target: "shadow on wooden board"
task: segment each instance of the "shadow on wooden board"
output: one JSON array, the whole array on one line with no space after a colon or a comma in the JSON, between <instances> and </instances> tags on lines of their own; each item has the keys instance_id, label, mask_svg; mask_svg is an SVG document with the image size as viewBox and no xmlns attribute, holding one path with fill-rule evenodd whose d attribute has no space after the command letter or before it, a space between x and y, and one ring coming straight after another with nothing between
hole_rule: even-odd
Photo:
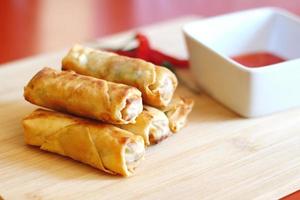
<instances>
[{"instance_id":1,"label":"shadow on wooden board","mask_svg":"<svg viewBox=\"0 0 300 200\"><path fill-rule=\"evenodd\" d=\"M194 106L192 111L188 119L189 119L190 122L199 123L213 123L222 121L243 120L244 118L235 113L218 102L209 96L203 93L202 94L194 95L190 97L194 99Z\"/></svg>"}]
</instances>

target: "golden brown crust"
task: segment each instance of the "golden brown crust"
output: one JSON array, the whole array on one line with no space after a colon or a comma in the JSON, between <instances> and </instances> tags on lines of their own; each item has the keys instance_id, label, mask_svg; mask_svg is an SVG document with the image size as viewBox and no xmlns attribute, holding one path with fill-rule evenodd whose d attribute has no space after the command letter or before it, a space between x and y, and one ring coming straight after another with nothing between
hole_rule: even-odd
<instances>
[{"instance_id":1,"label":"golden brown crust","mask_svg":"<svg viewBox=\"0 0 300 200\"><path fill-rule=\"evenodd\" d=\"M143 105L145 106L141 114L136 118L136 122L131 124L121 125L118 126L121 128L127 130L137 135L138 135L142 136L146 145L148 146L152 144L156 144L165 139L169 136L170 131L169 126L169 121L164 112L152 107Z\"/></svg>"},{"instance_id":2,"label":"golden brown crust","mask_svg":"<svg viewBox=\"0 0 300 200\"><path fill-rule=\"evenodd\" d=\"M163 109L169 120L169 124L170 130L174 133L175 133L182 129L185 125L189 114L192 110L194 103L193 99L182 97L176 96L178 97L174 97L169 105Z\"/></svg>"},{"instance_id":3,"label":"golden brown crust","mask_svg":"<svg viewBox=\"0 0 300 200\"><path fill-rule=\"evenodd\" d=\"M142 159L144 152L144 143L142 138L131 133L111 125L101 123L91 120L78 118L73 116L59 113L54 111L50 111L42 109L37 109L23 120L24 134L26 143L32 145L40 146L41 149L69 157L92 166L111 174L119 174L124 176L128 176L132 174L134 169L130 168L126 160L126 151L127 145L138 145L139 152L132 152L137 154L137 160L133 161L135 165Z\"/></svg>"},{"instance_id":4,"label":"golden brown crust","mask_svg":"<svg viewBox=\"0 0 300 200\"><path fill-rule=\"evenodd\" d=\"M60 111L64 111L81 116L116 124L124 124L134 122L135 119L142 110L142 104L141 93L136 88L121 84L118 84L95 78L76 74L75 72L66 71L60 72L54 70L50 68L44 68L34 76L24 89L24 96L26 100L34 104ZM135 111L130 117L122 116L123 112L131 109ZM126 100L135 101L135 107L128 108Z\"/></svg>"},{"instance_id":5,"label":"golden brown crust","mask_svg":"<svg viewBox=\"0 0 300 200\"><path fill-rule=\"evenodd\" d=\"M136 87L142 92L144 101L149 105L157 107L166 106L171 100L174 92L177 86L177 78L171 71L163 67L153 65L153 64L140 59L125 57L112 53L83 47L79 45L75 45L64 58L62 62L62 70L72 70L78 73L106 80L129 85ZM168 89L164 87L168 85Z\"/></svg>"}]
</instances>

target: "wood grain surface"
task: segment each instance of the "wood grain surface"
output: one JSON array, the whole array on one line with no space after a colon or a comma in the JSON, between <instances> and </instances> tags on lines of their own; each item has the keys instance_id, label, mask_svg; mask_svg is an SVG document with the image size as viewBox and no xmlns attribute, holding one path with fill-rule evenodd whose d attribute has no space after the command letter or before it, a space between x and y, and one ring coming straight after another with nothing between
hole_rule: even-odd
<instances>
[{"instance_id":1,"label":"wood grain surface","mask_svg":"<svg viewBox=\"0 0 300 200\"><path fill-rule=\"evenodd\" d=\"M195 106L190 116L188 125L182 131L163 142L147 149L146 158L138 168L135 175L129 179L105 174L88 166L64 157L42 151L37 148L24 145L21 119L36 107L29 104L22 97L23 87L30 78L40 69L45 66L52 66L59 69L62 56L65 51L44 55L6 64L0 67L0 195L5 199L244 199L277 199L293 192L300 188L300 109L294 109L264 117L252 119L246 119L240 117L203 93L199 94L193 94L183 87L179 87L179 92L194 98ZM182 24L195 18L182 18L168 23L164 23L140 29L149 36L154 46L169 53L183 57L186 55L180 29ZM115 45L126 38L130 32L96 41L93 45Z\"/></svg>"}]
</instances>

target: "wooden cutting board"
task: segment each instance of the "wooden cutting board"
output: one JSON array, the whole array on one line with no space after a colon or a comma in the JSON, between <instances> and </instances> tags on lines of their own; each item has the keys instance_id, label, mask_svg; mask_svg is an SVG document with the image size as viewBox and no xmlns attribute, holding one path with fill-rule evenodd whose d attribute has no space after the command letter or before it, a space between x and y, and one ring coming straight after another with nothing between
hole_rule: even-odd
<instances>
[{"instance_id":1,"label":"wooden cutting board","mask_svg":"<svg viewBox=\"0 0 300 200\"><path fill-rule=\"evenodd\" d=\"M161 143L148 149L146 154L146 158L138 168L135 175L130 178L125 178L107 175L93 168L64 157L42 151L24 144L21 125L21 119L36 107L29 104L22 97L23 87L30 78L40 69L44 66L52 66L59 69L62 56L65 51L38 56L0 66L0 195L5 199L143 199L254 199L276 199L286 195L300 188L300 109L294 109L268 116L254 119L248 119L242 118L226 108L205 94L193 94L181 86L180 92L195 99L195 107L189 119L188 125L185 129ZM177 56L186 57L186 54L180 28L182 24L196 18L184 18L140 29L151 38L151 43L157 48ZM93 45L117 45L125 41L129 33L123 33L94 42Z\"/></svg>"}]
</instances>

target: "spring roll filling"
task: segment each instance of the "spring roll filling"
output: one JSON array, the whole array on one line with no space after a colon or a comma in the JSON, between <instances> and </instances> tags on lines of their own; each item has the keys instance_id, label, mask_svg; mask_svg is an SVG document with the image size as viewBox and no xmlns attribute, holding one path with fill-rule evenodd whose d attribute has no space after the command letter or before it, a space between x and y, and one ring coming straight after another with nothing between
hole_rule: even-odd
<instances>
[{"instance_id":1,"label":"spring roll filling","mask_svg":"<svg viewBox=\"0 0 300 200\"><path fill-rule=\"evenodd\" d=\"M173 83L170 77L166 76L161 80L157 81L155 84L149 86L149 88L152 92L153 93L159 93L161 100L166 103L166 104L170 102L173 95L174 89Z\"/></svg>"},{"instance_id":2,"label":"spring roll filling","mask_svg":"<svg viewBox=\"0 0 300 200\"><path fill-rule=\"evenodd\" d=\"M131 172L135 169L139 162L143 157L145 152L143 143L138 143L128 142L125 148L125 159L128 170Z\"/></svg>"},{"instance_id":3,"label":"spring roll filling","mask_svg":"<svg viewBox=\"0 0 300 200\"><path fill-rule=\"evenodd\" d=\"M140 113L142 112L142 100L136 96L134 96L132 97L127 99L126 102L125 107L121 110L122 118L123 119L127 121L131 121L134 118Z\"/></svg>"},{"instance_id":4,"label":"spring roll filling","mask_svg":"<svg viewBox=\"0 0 300 200\"><path fill-rule=\"evenodd\" d=\"M158 90L161 95L162 100L168 102L171 100L173 94L174 88L172 81L169 77L165 77L162 82L162 83L159 88Z\"/></svg>"},{"instance_id":5,"label":"spring roll filling","mask_svg":"<svg viewBox=\"0 0 300 200\"><path fill-rule=\"evenodd\" d=\"M149 139L151 144L154 144L159 142L166 138L169 134L168 121L161 120L157 120L152 122L150 127L149 130Z\"/></svg>"}]
</instances>

